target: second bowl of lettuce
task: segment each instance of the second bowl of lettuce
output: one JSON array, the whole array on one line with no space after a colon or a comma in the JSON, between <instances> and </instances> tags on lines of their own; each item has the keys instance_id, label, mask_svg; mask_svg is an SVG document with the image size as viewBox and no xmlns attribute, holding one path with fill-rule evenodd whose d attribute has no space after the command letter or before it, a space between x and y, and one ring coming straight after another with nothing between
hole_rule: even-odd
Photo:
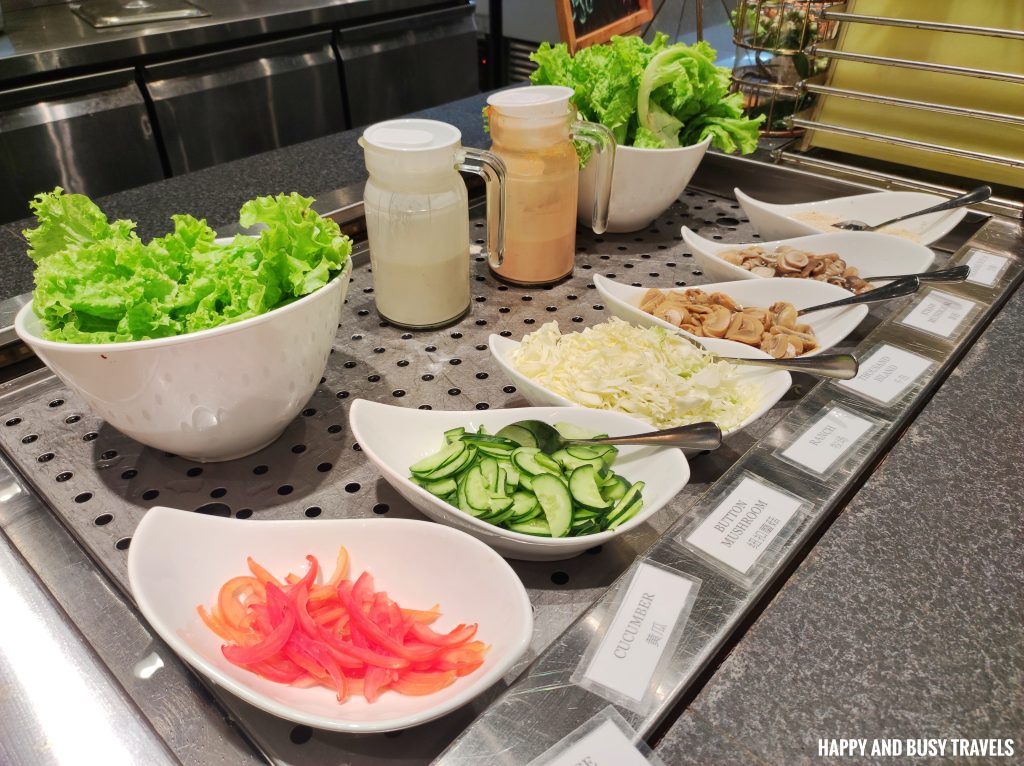
<instances>
[{"instance_id":1,"label":"second bowl of lettuce","mask_svg":"<svg viewBox=\"0 0 1024 766\"><path fill-rule=\"evenodd\" d=\"M108 222L103 213L84 197L56 193L37 200L40 226L29 234L31 253L38 264L33 302L22 308L14 323L19 336L101 418L139 443L198 461L226 460L252 453L275 440L309 400L322 374L333 344L351 271L350 244L333 222L319 217L309 208L310 200L296 196L258 199L244 210L268 227L258 236L215 241L212 229L188 216L176 217L174 233L145 244L133 235L131 221Z\"/></svg>"},{"instance_id":2,"label":"second bowl of lettuce","mask_svg":"<svg viewBox=\"0 0 1024 766\"><path fill-rule=\"evenodd\" d=\"M586 47L571 57L565 45L544 44L530 57L539 66L531 76L532 83L568 86L574 89L573 104L585 119L605 125L614 133L618 145L613 174L608 230L612 232L632 231L645 227L684 191L709 145L724 152L748 154L756 149L761 118L752 120L742 116L742 94L729 93L729 70L715 65L716 53L706 42L669 44L667 36L659 32L650 44L637 37L614 37L609 45ZM584 167L580 175L579 220L588 225L593 204L594 180L585 152L581 156Z\"/></svg>"}]
</instances>

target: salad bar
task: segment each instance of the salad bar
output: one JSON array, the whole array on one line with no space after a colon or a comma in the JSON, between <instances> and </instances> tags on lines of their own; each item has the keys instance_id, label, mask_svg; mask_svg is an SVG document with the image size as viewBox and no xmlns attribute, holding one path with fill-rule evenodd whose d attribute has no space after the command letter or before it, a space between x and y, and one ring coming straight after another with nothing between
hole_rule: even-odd
<instances>
[{"instance_id":1,"label":"salad bar","mask_svg":"<svg viewBox=\"0 0 1024 766\"><path fill-rule=\"evenodd\" d=\"M582 555L503 551L531 600L534 628L527 652L509 665L500 684L448 716L401 733L356 740L318 727L313 733L210 685L218 701L265 755L280 763L375 762L416 757L455 764L503 753L504 763L526 763L612 704L639 735L650 733L784 571L943 376L1022 275L1022 263L1013 251L1012 225L993 218L968 240L936 256L936 267L972 262L980 253L1005 260L993 280L930 287L971 305L947 336L917 329L912 318L921 296L875 305L855 330L829 350L853 352L873 377L819 382L801 373L761 372L761 398L772 375L787 378L780 390L725 432L723 448L692 458L692 474L681 465L675 471L682 490L646 485L623 447L608 476L625 478L644 503L640 525L624 520L622 533L594 544L580 537ZM613 305L601 296L623 283L666 290L695 288L709 283L679 231L684 225L729 244L759 239L734 199L692 189L644 231L633 235L577 234L576 270L570 279L541 290L507 286L490 275L483 255L473 263L471 312L446 328L410 333L381 320L373 310L373 282L365 242L353 247L351 285L323 378L301 413L271 446L240 460L202 464L143 446L103 422L58 380L41 371L8 386L3 395L5 417L0 443L19 471L130 599L129 566L148 507L158 504L197 512L196 519L257 529L267 519L299 522L310 530L331 519L421 518L407 498L413 487L480 527L489 524L458 508L458 484L453 505L412 482L445 479L428 466L448 432L478 433L475 451L518 421L570 422L591 435L637 433L641 428L590 422L601 410L523 410L523 403L549 404L519 387L503 363L499 344L541 332L554 319L564 335L588 327L614 326ZM638 690L618 691L621 681L601 668L602 641L632 583L654 572L671 572L681 604L665 634L667 646ZM765 502L779 521L751 545L738 508ZM542 505L536 463L463 458L467 474L495 470L508 481L510 466L532 465L535 505ZM560 473L585 461L605 462L608 451L550 458ZM591 506L613 500L588 462ZM476 491L489 491L487 514L505 512L492 483L477 482ZM220 584L244 567L244 553L198 602L211 602ZM896 389L877 386L889 366L907 381ZM721 547L732 538L749 546L729 552ZM463 622L477 618L470 608L453 616ZM395 445L397 456L385 456L381 445ZM511 445L491 441L492 452ZM297 571L302 556L285 564Z\"/></svg>"}]
</instances>

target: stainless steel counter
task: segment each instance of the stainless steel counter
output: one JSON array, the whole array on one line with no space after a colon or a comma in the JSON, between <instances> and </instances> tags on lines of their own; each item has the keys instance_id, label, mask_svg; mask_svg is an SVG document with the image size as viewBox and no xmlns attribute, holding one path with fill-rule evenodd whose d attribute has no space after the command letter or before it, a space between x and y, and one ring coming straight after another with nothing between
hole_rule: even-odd
<instances>
[{"instance_id":1,"label":"stainless steel counter","mask_svg":"<svg viewBox=\"0 0 1024 766\"><path fill-rule=\"evenodd\" d=\"M10 12L6 15L4 32L0 33L0 82L10 85L58 70L76 70L101 67L136 59L155 59L168 54L201 49L247 39L374 20L405 13L462 4L453 0L208 0L202 3L212 14L206 18L96 30L72 12L66 4L58 4Z\"/></svg>"},{"instance_id":2,"label":"stainless steel counter","mask_svg":"<svg viewBox=\"0 0 1024 766\"><path fill-rule=\"evenodd\" d=\"M0 386L0 443L18 470L0 506L4 532L100 661L93 671L119 700L118 686L135 707L138 724L125 737L144 737L147 726L155 735L152 762L168 750L182 763L246 763L265 758L280 764L423 763L443 752L444 763L524 763L607 702L567 681L588 631L603 620L617 580L640 558L654 559L704 581L691 623L663 677L656 708L641 717L623 710L633 728L648 737L660 719L677 717L676 701L742 632L806 550L913 416L1020 279L1021 231L1009 222L974 218L944 244L937 265L962 257L965 238L1014 260L996 289L966 293L986 307L956 344L927 339L895 324L904 304L876 308L841 350L872 350L881 339L905 345L934 362L926 382L892 408L865 404L836 386L798 377L791 393L750 429L730 437L721 451L695 459L693 482L649 523L592 553L561 563L515 562L536 610L536 629L529 653L499 685L475 703L439 721L393 736L352 737L313 731L270 717L210 688L185 669L134 613L126 587L125 554L136 523L157 490L161 502L191 511L207 505L215 488L219 509L249 524L270 518L416 515L374 472L346 432L346 407L356 397L450 409L523 404L492 366L482 343L487 333L502 331L517 337L553 317L570 327L601 321L608 312L595 299L588 276L596 271L630 281L696 285L707 281L676 236L683 222L728 241L750 240L749 224L721 188L738 182L754 191L772 188L827 195L843 192L842 185L780 169L755 168L717 155L708 158L696 184L714 192L692 189L644 233L596 237L580 232L576 277L550 290L525 290L496 284L482 263L474 263L474 309L458 326L425 333L401 333L375 317L365 248L357 251L354 279L331 363L309 409L275 445L245 461L205 466L200 477L189 477L186 461L141 448L84 410L74 395L44 370ZM771 576L749 590L721 579L660 535L699 512L740 471L759 473L808 499L815 511L802 523ZM835 399L872 415L885 432L830 482L809 482L793 471L778 471L774 452L821 407ZM285 477L294 489L285 501L276 490Z\"/></svg>"}]
</instances>

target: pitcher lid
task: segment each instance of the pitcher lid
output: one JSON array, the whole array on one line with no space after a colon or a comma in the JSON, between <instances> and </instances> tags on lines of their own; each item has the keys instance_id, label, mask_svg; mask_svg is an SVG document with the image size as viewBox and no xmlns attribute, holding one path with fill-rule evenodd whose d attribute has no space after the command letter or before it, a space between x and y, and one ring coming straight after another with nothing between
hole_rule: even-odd
<instances>
[{"instance_id":1,"label":"pitcher lid","mask_svg":"<svg viewBox=\"0 0 1024 766\"><path fill-rule=\"evenodd\" d=\"M444 122L422 119L397 119L374 124L364 129L363 138L366 143L377 148L392 151L426 151L449 147L461 141L461 133L456 127Z\"/></svg>"},{"instance_id":2,"label":"pitcher lid","mask_svg":"<svg viewBox=\"0 0 1024 766\"><path fill-rule=\"evenodd\" d=\"M523 87L499 91L489 96L486 102L507 116L534 118L550 118L566 116L568 110L568 102L574 92L572 88L561 86L541 85Z\"/></svg>"}]
</instances>

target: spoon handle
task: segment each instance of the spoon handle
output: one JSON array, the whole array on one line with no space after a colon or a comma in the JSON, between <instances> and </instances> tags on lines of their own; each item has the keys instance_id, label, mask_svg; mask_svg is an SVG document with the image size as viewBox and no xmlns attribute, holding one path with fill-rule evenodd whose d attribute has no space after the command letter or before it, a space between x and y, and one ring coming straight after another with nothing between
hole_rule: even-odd
<instances>
[{"instance_id":1,"label":"spoon handle","mask_svg":"<svg viewBox=\"0 0 1024 766\"><path fill-rule=\"evenodd\" d=\"M712 450L718 448L722 441L722 432L714 422L702 422L684 426L636 435L590 439L568 439L564 441L569 444L651 445L676 447L695 450Z\"/></svg>"},{"instance_id":2,"label":"spoon handle","mask_svg":"<svg viewBox=\"0 0 1024 766\"><path fill-rule=\"evenodd\" d=\"M900 278L884 286L831 302L802 309L797 312L799 317L809 313L826 309L887 300L915 293L920 287L921 281L918 276L913 275Z\"/></svg>"},{"instance_id":3,"label":"spoon handle","mask_svg":"<svg viewBox=\"0 0 1024 766\"><path fill-rule=\"evenodd\" d=\"M950 199L931 207L889 220L879 224L868 227L868 231L873 231L885 226L915 217L932 213L939 212L977 203L988 199L992 193L992 189L986 185L975 188L969 192Z\"/></svg>"},{"instance_id":4,"label":"spoon handle","mask_svg":"<svg viewBox=\"0 0 1024 766\"><path fill-rule=\"evenodd\" d=\"M857 359L849 354L834 354L800 358L764 359L721 357L718 358L736 364L768 367L803 372L817 376L845 380L855 378L860 368Z\"/></svg>"},{"instance_id":5,"label":"spoon handle","mask_svg":"<svg viewBox=\"0 0 1024 766\"><path fill-rule=\"evenodd\" d=\"M896 275L863 277L861 278L869 282L878 281L898 280L910 276L915 276L922 282L959 282L965 280L970 272L970 267L966 264L937 271L924 272L912 275Z\"/></svg>"}]
</instances>

